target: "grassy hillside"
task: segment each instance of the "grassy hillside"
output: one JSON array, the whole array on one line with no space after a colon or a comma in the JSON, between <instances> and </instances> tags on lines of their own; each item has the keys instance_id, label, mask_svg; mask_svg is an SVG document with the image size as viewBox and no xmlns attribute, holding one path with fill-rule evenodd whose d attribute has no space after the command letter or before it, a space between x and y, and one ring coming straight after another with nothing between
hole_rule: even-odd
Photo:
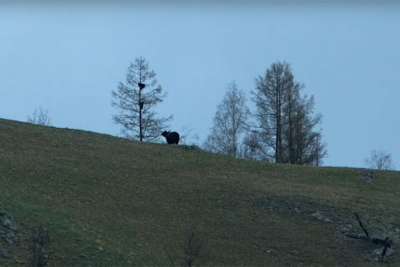
<instances>
[{"instance_id":1,"label":"grassy hillside","mask_svg":"<svg viewBox=\"0 0 400 267\"><path fill-rule=\"evenodd\" d=\"M153 144L139 144L113 137L89 132L43 127L0 119L0 209L14 216L18 227L18 242L10 259L0 259L0 266L26 266L30 256L30 233L33 227L43 225L50 230L50 266L166 266L179 265L183 257L183 247L190 228L203 243L200 257L195 259L194 266L382 266L370 259L371 251L379 247L364 241L345 237L344 233L362 233L352 214L358 212L373 235L381 237L390 236L395 242L393 255L387 258L386 266L400 266L400 258L395 245L400 241L400 176L398 172L380 172L372 184L361 180L360 170L341 168L317 168L271 164L239 160L188 149L184 147Z\"/></svg>"}]
</instances>

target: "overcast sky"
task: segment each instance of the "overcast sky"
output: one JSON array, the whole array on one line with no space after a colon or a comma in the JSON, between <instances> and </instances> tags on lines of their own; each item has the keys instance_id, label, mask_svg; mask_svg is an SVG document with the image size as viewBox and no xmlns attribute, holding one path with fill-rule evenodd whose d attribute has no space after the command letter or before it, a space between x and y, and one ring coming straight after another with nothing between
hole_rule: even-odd
<instances>
[{"instance_id":1,"label":"overcast sky","mask_svg":"<svg viewBox=\"0 0 400 267\"><path fill-rule=\"evenodd\" d=\"M400 83L400 7L394 4L376 5L340 4L330 5L304 1L303 4L237 4L182 5L178 1L173 4L127 5L124 1L114 5L88 2L84 5L74 4L49 4L43 2L27 5L22 2L18 5L0 3L0 117L24 121L39 105L48 110L55 126L82 129L118 135L119 127L112 122L111 92L125 77L128 65L135 57L144 56L158 75L158 79L169 95L158 109L162 115L174 115L171 129L181 131L184 127L198 134L200 144L208 133L217 105L221 100L228 83L234 80L247 93L254 89L256 77L277 60L286 61L291 64L297 80L305 84L304 92L315 96L317 112L323 115L322 127L329 154L324 165L337 166L363 166L365 158L373 148L391 152L397 168L400 166L400 121L399 117Z\"/></svg>"}]
</instances>

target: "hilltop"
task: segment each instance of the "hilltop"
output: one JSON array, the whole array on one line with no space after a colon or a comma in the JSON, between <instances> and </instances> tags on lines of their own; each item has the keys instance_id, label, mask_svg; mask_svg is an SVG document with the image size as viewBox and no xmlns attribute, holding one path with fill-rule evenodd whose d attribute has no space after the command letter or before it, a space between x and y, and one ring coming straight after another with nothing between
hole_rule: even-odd
<instances>
[{"instance_id":1,"label":"hilltop","mask_svg":"<svg viewBox=\"0 0 400 267\"><path fill-rule=\"evenodd\" d=\"M48 229L50 237L50 266L178 266L183 258L184 242L192 231L197 241L202 244L199 256L195 257L194 266L382 266L372 259L372 251L381 247L365 241L347 237L346 234L363 234L353 214L358 213L372 235L383 238L389 236L394 240L393 255L387 257L385 266L400 266L400 252L396 247L400 239L400 174L396 172L376 172L371 183L362 178L364 170L347 168L321 168L273 164L235 159L178 146L155 144L140 144L112 136L83 131L46 127L0 119L0 210L14 216L17 227L16 242L8 257L0 258L0 266L26 266L29 261L32 228L42 225Z\"/></svg>"}]
</instances>

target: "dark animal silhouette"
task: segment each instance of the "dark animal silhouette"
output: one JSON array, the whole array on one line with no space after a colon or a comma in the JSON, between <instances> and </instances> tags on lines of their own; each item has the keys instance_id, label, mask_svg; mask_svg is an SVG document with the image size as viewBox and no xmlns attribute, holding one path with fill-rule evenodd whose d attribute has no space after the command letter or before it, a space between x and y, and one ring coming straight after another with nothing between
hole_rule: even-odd
<instances>
[{"instance_id":1,"label":"dark animal silhouette","mask_svg":"<svg viewBox=\"0 0 400 267\"><path fill-rule=\"evenodd\" d=\"M161 135L165 137L167 141L168 144L178 144L179 142L180 137L178 133L176 132L163 131Z\"/></svg>"}]
</instances>

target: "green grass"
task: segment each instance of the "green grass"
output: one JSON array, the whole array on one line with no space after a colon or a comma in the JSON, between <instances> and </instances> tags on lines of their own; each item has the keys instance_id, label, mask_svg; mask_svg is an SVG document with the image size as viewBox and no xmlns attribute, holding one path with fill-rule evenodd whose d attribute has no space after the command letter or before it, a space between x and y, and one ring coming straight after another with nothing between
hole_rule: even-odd
<instances>
[{"instance_id":1,"label":"green grass","mask_svg":"<svg viewBox=\"0 0 400 267\"><path fill-rule=\"evenodd\" d=\"M25 266L29 260L29 236L32 228L41 225L48 227L51 240L50 266L169 266L168 253L178 267L183 254L183 243L188 229L193 227L204 243L201 256L195 261L195 266L381 266L367 258L373 246L365 242L346 238L339 230L343 225L353 224L353 232L360 232L352 216L353 212L359 212L373 234L380 236L390 235L398 244L400 227L400 176L398 172L379 172L375 182L369 185L360 179L360 170L347 168L318 168L271 164L241 160L186 149L182 147L156 144L140 144L109 136L89 132L45 127L0 119L0 208L15 216L19 229L19 240L13 258L0 262L3 266ZM318 210L332 219L331 223L322 222L310 215ZM400 266L400 258L397 251L384 266Z\"/></svg>"}]
</instances>

